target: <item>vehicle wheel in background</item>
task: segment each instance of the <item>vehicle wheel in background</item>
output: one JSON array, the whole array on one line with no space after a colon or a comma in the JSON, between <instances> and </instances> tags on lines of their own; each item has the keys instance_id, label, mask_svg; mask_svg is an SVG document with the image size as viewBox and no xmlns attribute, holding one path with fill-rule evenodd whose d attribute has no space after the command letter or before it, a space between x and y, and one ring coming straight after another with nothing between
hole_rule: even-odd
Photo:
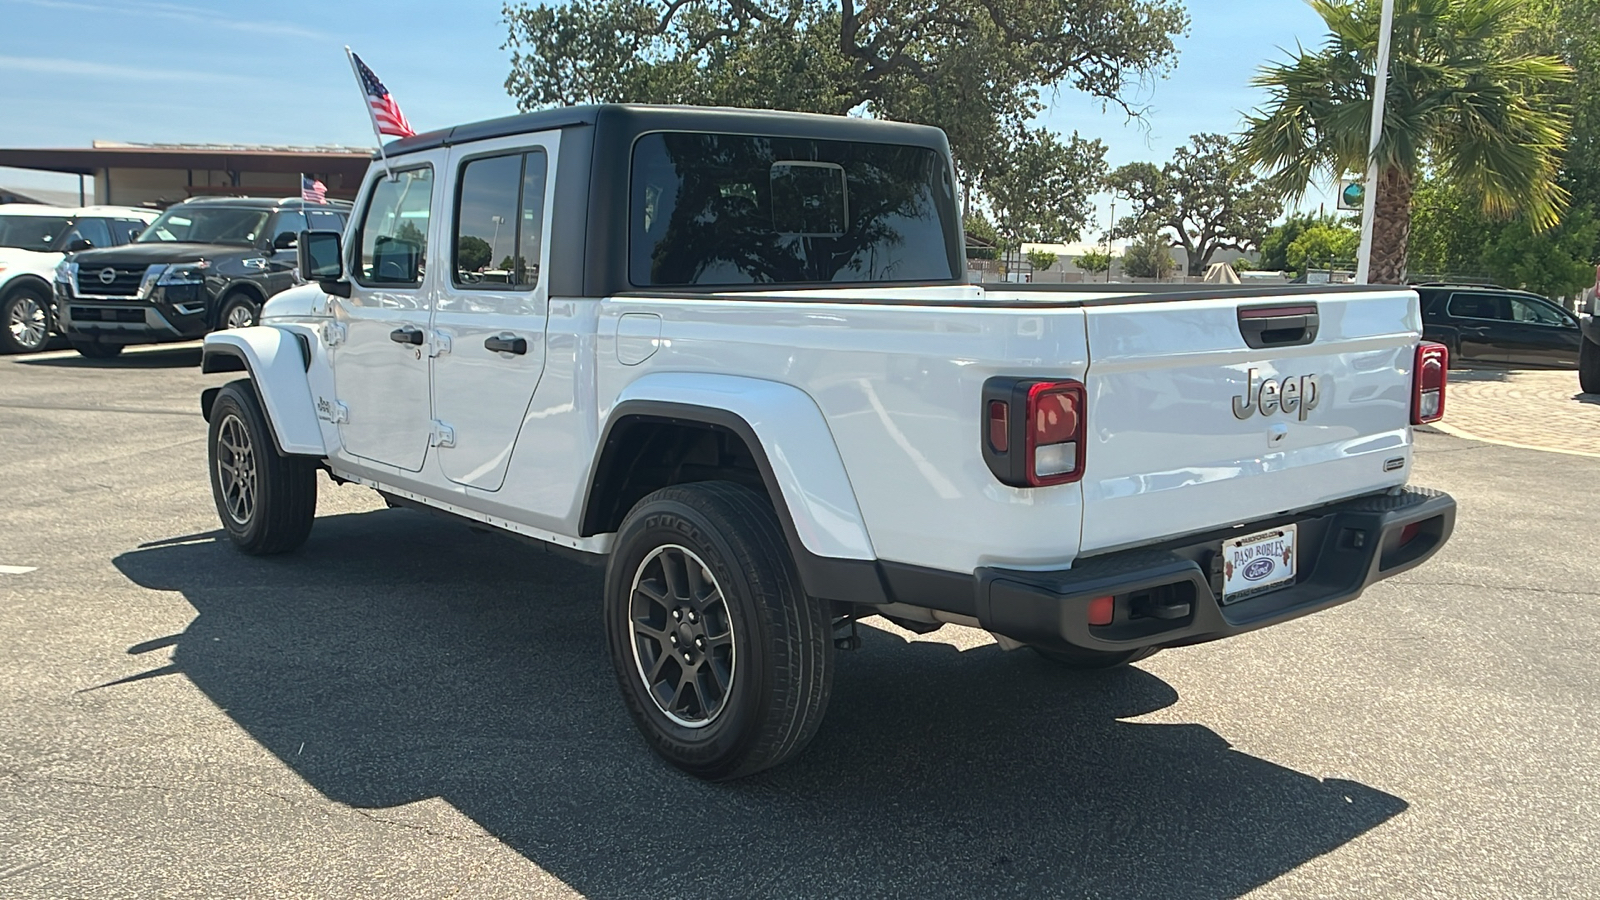
<instances>
[{"instance_id":1,"label":"vehicle wheel in background","mask_svg":"<svg viewBox=\"0 0 1600 900\"><path fill-rule=\"evenodd\" d=\"M1585 393L1600 394L1600 345L1583 337L1581 341L1578 370L1581 390Z\"/></svg>"},{"instance_id":2,"label":"vehicle wheel in background","mask_svg":"<svg viewBox=\"0 0 1600 900\"><path fill-rule=\"evenodd\" d=\"M1159 648L1147 647L1134 650L1118 652L1095 651L1075 648L1062 649L1031 646L1033 650L1042 657L1066 668L1082 670L1103 670L1127 665L1148 658L1158 652Z\"/></svg>"},{"instance_id":3,"label":"vehicle wheel in background","mask_svg":"<svg viewBox=\"0 0 1600 900\"><path fill-rule=\"evenodd\" d=\"M605 579L604 620L611 657L626 705L649 744L667 761L700 778L725 781L778 765L807 745L823 717L831 688L834 648L828 603L805 595L774 510L763 495L729 482L704 482L664 488L640 500L620 527Z\"/></svg>"},{"instance_id":4,"label":"vehicle wheel in background","mask_svg":"<svg viewBox=\"0 0 1600 900\"><path fill-rule=\"evenodd\" d=\"M218 315L219 329L230 329L248 327L258 324L259 311L255 303L243 294L233 294L225 302Z\"/></svg>"},{"instance_id":5,"label":"vehicle wheel in background","mask_svg":"<svg viewBox=\"0 0 1600 900\"><path fill-rule=\"evenodd\" d=\"M208 436L208 453L210 476L219 517L230 539L242 550L253 555L279 554L299 547L308 536L314 520L317 495L315 462L309 458L280 456L252 385L246 379L223 386L212 406Z\"/></svg>"},{"instance_id":6,"label":"vehicle wheel in background","mask_svg":"<svg viewBox=\"0 0 1600 900\"><path fill-rule=\"evenodd\" d=\"M92 359L111 359L121 355L125 345L103 343L90 339L71 339L70 342L74 350L84 357Z\"/></svg>"},{"instance_id":7,"label":"vehicle wheel in background","mask_svg":"<svg viewBox=\"0 0 1600 900\"><path fill-rule=\"evenodd\" d=\"M15 289L0 301L0 352L13 353L29 353L44 349L50 339L49 326L48 300L36 288L23 286Z\"/></svg>"}]
</instances>

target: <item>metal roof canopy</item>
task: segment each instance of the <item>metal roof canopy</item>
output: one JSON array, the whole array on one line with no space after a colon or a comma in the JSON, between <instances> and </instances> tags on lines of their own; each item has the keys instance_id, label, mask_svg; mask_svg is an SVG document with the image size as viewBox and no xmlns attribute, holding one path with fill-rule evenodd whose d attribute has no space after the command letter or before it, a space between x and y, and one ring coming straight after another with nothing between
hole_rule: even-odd
<instances>
[{"instance_id":1,"label":"metal roof canopy","mask_svg":"<svg viewBox=\"0 0 1600 900\"><path fill-rule=\"evenodd\" d=\"M342 175L356 183L363 177L372 158L372 151L363 149L295 150L272 148L227 148L128 146L64 149L38 148L0 148L0 166L92 176L99 170L113 168L180 170L185 169L262 172L291 174L315 172Z\"/></svg>"}]
</instances>

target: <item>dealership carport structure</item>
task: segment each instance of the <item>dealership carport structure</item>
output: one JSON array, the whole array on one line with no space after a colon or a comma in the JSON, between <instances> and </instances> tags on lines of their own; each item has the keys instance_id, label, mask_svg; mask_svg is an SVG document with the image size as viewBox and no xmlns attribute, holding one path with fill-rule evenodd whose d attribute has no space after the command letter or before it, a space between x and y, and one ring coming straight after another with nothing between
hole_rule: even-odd
<instances>
[{"instance_id":1,"label":"dealership carport structure","mask_svg":"<svg viewBox=\"0 0 1600 900\"><path fill-rule=\"evenodd\" d=\"M82 200L87 204L131 206L164 206L196 196L238 195L299 196L301 174L312 175L326 184L330 198L353 199L373 153L367 148L164 144L130 144L98 141L88 149L0 149L0 166L72 174L93 179L92 191L85 183Z\"/></svg>"}]
</instances>

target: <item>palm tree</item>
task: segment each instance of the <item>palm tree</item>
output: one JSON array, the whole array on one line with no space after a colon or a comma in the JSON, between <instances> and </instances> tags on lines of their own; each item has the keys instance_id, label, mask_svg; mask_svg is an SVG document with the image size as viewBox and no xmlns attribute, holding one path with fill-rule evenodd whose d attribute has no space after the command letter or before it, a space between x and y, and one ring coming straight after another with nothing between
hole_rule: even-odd
<instances>
[{"instance_id":1,"label":"palm tree","mask_svg":"<svg viewBox=\"0 0 1600 900\"><path fill-rule=\"evenodd\" d=\"M1541 230L1557 223L1568 196L1555 180L1570 121L1557 98L1558 87L1572 78L1572 70L1555 58L1515 50L1513 37L1526 29L1522 0L1396 0L1390 74L1377 159L1380 173L1375 205L1372 282L1402 284L1406 272L1411 200L1424 167L1475 197L1487 215L1503 218L1520 213ZM1245 151L1248 160L1268 171L1270 183L1286 197L1300 199L1313 177L1367 172L1373 86L1380 26L1380 0L1307 0L1328 26L1328 38L1321 50L1301 50L1287 62L1266 65L1252 83L1269 91L1269 103L1246 118Z\"/></svg>"}]
</instances>

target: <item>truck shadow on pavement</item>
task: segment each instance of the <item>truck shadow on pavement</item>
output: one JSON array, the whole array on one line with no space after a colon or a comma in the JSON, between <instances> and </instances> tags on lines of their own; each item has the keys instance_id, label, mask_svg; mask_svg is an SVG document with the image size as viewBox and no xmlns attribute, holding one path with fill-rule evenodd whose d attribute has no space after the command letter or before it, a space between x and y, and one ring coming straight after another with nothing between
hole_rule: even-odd
<instances>
[{"instance_id":1,"label":"truck shadow on pavement","mask_svg":"<svg viewBox=\"0 0 1600 900\"><path fill-rule=\"evenodd\" d=\"M301 778L332 800L370 811L439 796L506 845L588 897L1001 896L1235 897L1340 846L1406 810L1406 801L1359 783L1315 778L1234 750L1206 726L1123 722L1177 702L1171 686L1138 668L1093 676L1066 673L1025 652L1006 654L992 646L966 651L864 628L865 649L841 655L829 716L811 747L787 766L732 784L704 785L657 760L636 734L619 700L599 624L600 571L498 537L473 534L414 512L388 510L320 518L307 546L291 557L249 559L215 534L173 539L123 554L114 563L146 589L180 591L199 613L183 633L142 642L130 654L173 645L173 666ZM138 690L136 675L118 689ZM404 809L384 815L406 823Z\"/></svg>"},{"instance_id":2,"label":"truck shadow on pavement","mask_svg":"<svg viewBox=\"0 0 1600 900\"><path fill-rule=\"evenodd\" d=\"M90 359L74 352L65 354L39 357L17 357L15 361L22 365L74 369L138 369L199 368L203 350L198 346L190 345L176 348L153 350L138 350L107 359Z\"/></svg>"}]
</instances>

